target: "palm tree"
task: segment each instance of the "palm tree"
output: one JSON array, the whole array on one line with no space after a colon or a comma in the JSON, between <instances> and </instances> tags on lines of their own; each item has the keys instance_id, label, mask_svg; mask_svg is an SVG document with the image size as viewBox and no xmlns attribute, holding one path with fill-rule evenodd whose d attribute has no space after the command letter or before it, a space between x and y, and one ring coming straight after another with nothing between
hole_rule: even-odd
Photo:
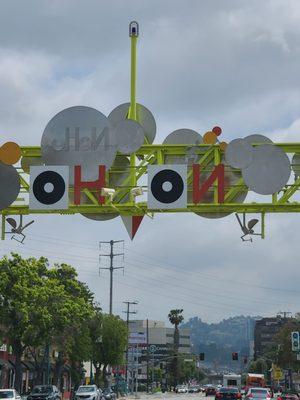
<instances>
[{"instance_id":1,"label":"palm tree","mask_svg":"<svg viewBox=\"0 0 300 400\"><path fill-rule=\"evenodd\" d=\"M178 382L178 360L179 340L179 330L178 328L179 324L183 322L184 318L182 314L183 313L183 309L174 309L169 311L168 318L171 324L174 325L174 356L173 363L174 369L173 367L174 375L174 386L176 386Z\"/></svg>"}]
</instances>

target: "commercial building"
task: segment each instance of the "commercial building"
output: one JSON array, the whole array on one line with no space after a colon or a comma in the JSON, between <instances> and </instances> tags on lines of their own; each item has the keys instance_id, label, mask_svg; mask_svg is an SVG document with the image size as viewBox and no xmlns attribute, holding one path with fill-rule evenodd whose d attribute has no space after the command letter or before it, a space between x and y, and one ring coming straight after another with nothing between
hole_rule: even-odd
<instances>
[{"instance_id":1,"label":"commercial building","mask_svg":"<svg viewBox=\"0 0 300 400\"><path fill-rule=\"evenodd\" d=\"M254 358L255 360L259 358L269 349L275 344L275 337L283 325L292 319L278 315L276 317L264 318L256 321L254 331Z\"/></svg>"},{"instance_id":2,"label":"commercial building","mask_svg":"<svg viewBox=\"0 0 300 400\"><path fill-rule=\"evenodd\" d=\"M147 377L147 361L148 363L148 368L152 370L153 367L162 369L165 375L168 363L172 358L172 351L174 347L174 328L166 327L164 321L144 320L132 320L129 325L129 334L133 339L130 344L128 359L129 363L129 375L134 376L136 373L139 383L146 383ZM183 355L187 355L191 354L190 329L188 328L179 328L179 353ZM138 340L134 340L139 334L142 339ZM164 381L166 376L163 376L162 381ZM150 381L153 381L153 377L150 377Z\"/></svg>"}]
</instances>

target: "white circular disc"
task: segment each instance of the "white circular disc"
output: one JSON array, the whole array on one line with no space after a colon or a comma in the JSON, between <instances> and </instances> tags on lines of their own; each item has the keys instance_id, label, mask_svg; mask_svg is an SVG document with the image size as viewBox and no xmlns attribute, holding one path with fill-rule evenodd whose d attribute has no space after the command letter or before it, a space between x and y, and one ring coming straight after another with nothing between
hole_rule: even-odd
<instances>
[{"instance_id":1,"label":"white circular disc","mask_svg":"<svg viewBox=\"0 0 300 400\"><path fill-rule=\"evenodd\" d=\"M266 195L270 195L275 193L282 189L288 182L291 172L291 165L288 157L280 148L270 144L264 144L254 149L254 156L252 164L242 170L242 173L245 184L249 187L249 189L259 194Z\"/></svg>"},{"instance_id":2,"label":"white circular disc","mask_svg":"<svg viewBox=\"0 0 300 400\"><path fill-rule=\"evenodd\" d=\"M260 134L251 134L253 135L249 135L243 139L251 145L257 143L261 144L266 143L264 144L273 143L272 140L265 136Z\"/></svg>"},{"instance_id":3,"label":"white circular disc","mask_svg":"<svg viewBox=\"0 0 300 400\"><path fill-rule=\"evenodd\" d=\"M163 144L168 144L191 145L197 145L203 143L203 139L201 135L197 132L193 130L189 129L182 128L172 132L164 139ZM194 148L193 150L192 146L187 152L187 154L182 156L178 155L165 155L165 164L188 164L196 162L199 160L199 156L193 153Z\"/></svg>"},{"instance_id":4,"label":"white circular disc","mask_svg":"<svg viewBox=\"0 0 300 400\"><path fill-rule=\"evenodd\" d=\"M139 149L143 145L144 141L145 134L142 126L138 122L129 119L125 119L118 123L115 127L115 133L117 142L117 146L119 151L124 154L129 154L133 153Z\"/></svg>"},{"instance_id":5,"label":"white circular disc","mask_svg":"<svg viewBox=\"0 0 300 400\"><path fill-rule=\"evenodd\" d=\"M254 149L248 142L243 139L234 139L227 145L225 153L225 159L227 164L234 168L242 169L250 165L253 160L253 153Z\"/></svg>"},{"instance_id":6,"label":"white circular disc","mask_svg":"<svg viewBox=\"0 0 300 400\"><path fill-rule=\"evenodd\" d=\"M41 143L41 149L42 159L46 165L66 165L70 167L70 183L74 183L74 174L73 167L79 164L82 168L82 180L91 181L98 179L99 165L104 165L109 169L113 163L117 152L115 133L107 117L99 111L93 108L82 106L75 106L63 110L54 116L48 123L43 133Z\"/></svg>"},{"instance_id":7,"label":"white circular disc","mask_svg":"<svg viewBox=\"0 0 300 400\"><path fill-rule=\"evenodd\" d=\"M300 154L294 154L293 158L292 159L292 168L294 172L296 177L298 178L300 175Z\"/></svg>"},{"instance_id":8,"label":"white circular disc","mask_svg":"<svg viewBox=\"0 0 300 400\"><path fill-rule=\"evenodd\" d=\"M156 123L154 118L151 112L144 106L138 103L136 105L137 117L138 121L143 128L148 144L152 144L155 138L156 132ZM115 126L120 122L126 119L129 111L130 103L123 103L112 110L108 117L112 125Z\"/></svg>"}]
</instances>

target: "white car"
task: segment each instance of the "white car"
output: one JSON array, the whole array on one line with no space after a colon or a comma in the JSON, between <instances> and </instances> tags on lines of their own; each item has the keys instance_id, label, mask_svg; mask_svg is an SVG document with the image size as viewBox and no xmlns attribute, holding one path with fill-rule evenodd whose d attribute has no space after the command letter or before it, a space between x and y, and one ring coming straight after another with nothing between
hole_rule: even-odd
<instances>
[{"instance_id":1,"label":"white car","mask_svg":"<svg viewBox=\"0 0 300 400\"><path fill-rule=\"evenodd\" d=\"M14 389L0 389L0 399L6 399L17 400L21 400L21 397L19 393Z\"/></svg>"},{"instance_id":2,"label":"white car","mask_svg":"<svg viewBox=\"0 0 300 400\"><path fill-rule=\"evenodd\" d=\"M94 385L81 385L83 386L79 386L79 387L75 394L75 400L101 400L102 394L101 390L96 387L98 386Z\"/></svg>"},{"instance_id":3,"label":"white car","mask_svg":"<svg viewBox=\"0 0 300 400\"><path fill-rule=\"evenodd\" d=\"M188 393L188 387L184 385L177 385L175 389L175 392L178 393Z\"/></svg>"}]
</instances>

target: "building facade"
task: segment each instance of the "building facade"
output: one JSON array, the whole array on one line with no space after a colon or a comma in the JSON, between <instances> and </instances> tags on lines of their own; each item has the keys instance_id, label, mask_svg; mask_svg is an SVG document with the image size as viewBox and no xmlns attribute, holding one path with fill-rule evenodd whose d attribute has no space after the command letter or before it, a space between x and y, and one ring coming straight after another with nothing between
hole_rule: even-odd
<instances>
[{"instance_id":1,"label":"building facade","mask_svg":"<svg viewBox=\"0 0 300 400\"><path fill-rule=\"evenodd\" d=\"M264 355L263 354L275 344L275 337L284 324L291 320L291 318L284 318L279 315L275 317L265 318L256 321L254 331L254 359L256 360Z\"/></svg>"},{"instance_id":2,"label":"building facade","mask_svg":"<svg viewBox=\"0 0 300 400\"><path fill-rule=\"evenodd\" d=\"M147 383L147 365L151 373L149 379L151 382L155 379L152 375L154 368L159 368L164 372L161 381L165 383L168 364L172 358L172 353L174 346L174 328L166 327L164 321L146 320L132 320L129 325L129 336L135 337L136 335L140 335L143 339L138 343L130 343L128 353L129 378L135 376L136 376L139 383ZM191 354L190 329L188 328L179 329L179 352L182 356Z\"/></svg>"}]
</instances>

